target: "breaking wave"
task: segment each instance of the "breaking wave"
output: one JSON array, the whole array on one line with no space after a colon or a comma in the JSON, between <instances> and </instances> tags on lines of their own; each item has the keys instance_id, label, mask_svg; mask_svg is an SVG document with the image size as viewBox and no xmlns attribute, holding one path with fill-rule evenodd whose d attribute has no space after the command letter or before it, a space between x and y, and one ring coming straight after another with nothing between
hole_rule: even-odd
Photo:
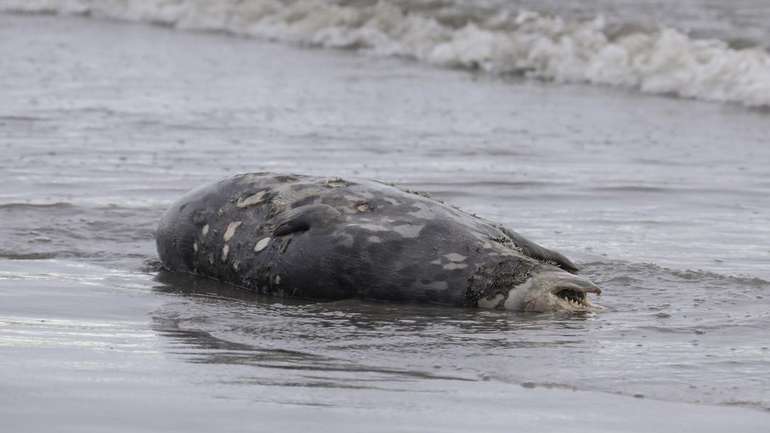
<instances>
[{"instance_id":1,"label":"breaking wave","mask_svg":"<svg viewBox=\"0 0 770 433\"><path fill-rule=\"evenodd\" d=\"M641 29L638 25L613 28L601 16L590 20L576 20L526 11L495 11L485 15L447 16L444 9L424 7L410 9L394 1L242 0L0 0L0 10L33 13L78 14L166 25L174 28L216 31L323 47L359 50L375 55L405 57L441 66L480 70L496 74L517 74L562 83L590 83L636 89L644 92L713 101L732 102L754 107L770 107L770 53L759 47L737 49L718 39L695 39L674 28Z\"/></svg>"}]
</instances>

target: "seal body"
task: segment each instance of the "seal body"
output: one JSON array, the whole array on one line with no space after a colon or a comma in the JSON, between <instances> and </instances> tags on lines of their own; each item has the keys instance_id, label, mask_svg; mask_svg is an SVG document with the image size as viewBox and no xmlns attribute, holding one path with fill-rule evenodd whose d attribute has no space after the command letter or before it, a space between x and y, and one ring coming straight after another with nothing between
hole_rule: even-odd
<instances>
[{"instance_id":1,"label":"seal body","mask_svg":"<svg viewBox=\"0 0 770 433\"><path fill-rule=\"evenodd\" d=\"M172 205L162 218L156 237L161 262L166 269L203 275L265 294L332 300L356 298L540 311L559 309L538 304L537 292L550 293L560 300L555 289L569 287L578 295L597 289L587 281L571 274L578 269L568 259L529 241L512 231L431 198L375 181L261 173L252 173L234 176L190 192ZM584 296L574 296L571 305L589 307Z\"/></svg>"}]
</instances>

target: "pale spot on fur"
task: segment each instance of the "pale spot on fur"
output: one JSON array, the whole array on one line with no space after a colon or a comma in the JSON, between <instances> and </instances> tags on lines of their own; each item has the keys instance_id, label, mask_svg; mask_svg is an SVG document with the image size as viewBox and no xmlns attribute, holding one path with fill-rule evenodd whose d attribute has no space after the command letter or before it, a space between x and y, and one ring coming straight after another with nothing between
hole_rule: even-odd
<instances>
[{"instance_id":1,"label":"pale spot on fur","mask_svg":"<svg viewBox=\"0 0 770 433\"><path fill-rule=\"evenodd\" d=\"M284 200L283 200L278 197L272 199L271 204L275 211L277 212L281 212L286 209L288 203Z\"/></svg>"},{"instance_id":2,"label":"pale spot on fur","mask_svg":"<svg viewBox=\"0 0 770 433\"><path fill-rule=\"evenodd\" d=\"M442 263L441 259L438 259L431 261L430 264L441 265Z\"/></svg>"},{"instance_id":3,"label":"pale spot on fur","mask_svg":"<svg viewBox=\"0 0 770 433\"><path fill-rule=\"evenodd\" d=\"M427 205L423 203L419 202L414 202L410 205L417 210L414 210L407 213L414 217L424 219L432 219L433 215Z\"/></svg>"},{"instance_id":4,"label":"pale spot on fur","mask_svg":"<svg viewBox=\"0 0 770 433\"><path fill-rule=\"evenodd\" d=\"M244 208L262 203L264 198L266 194L266 191L261 191L259 192L244 198L239 198L236 203L236 207L240 208Z\"/></svg>"},{"instance_id":5,"label":"pale spot on fur","mask_svg":"<svg viewBox=\"0 0 770 433\"><path fill-rule=\"evenodd\" d=\"M443 291L448 289L449 287L448 283L445 281L434 281L432 282L424 285L425 288L433 290Z\"/></svg>"},{"instance_id":6,"label":"pale spot on fur","mask_svg":"<svg viewBox=\"0 0 770 433\"><path fill-rule=\"evenodd\" d=\"M276 275L274 280L276 285L280 284L281 280L281 279L280 275Z\"/></svg>"},{"instance_id":7,"label":"pale spot on fur","mask_svg":"<svg viewBox=\"0 0 770 433\"><path fill-rule=\"evenodd\" d=\"M325 183L326 186L331 188L335 188L347 186L348 184L344 179L340 178L334 178L327 180Z\"/></svg>"},{"instance_id":8,"label":"pale spot on fur","mask_svg":"<svg viewBox=\"0 0 770 433\"><path fill-rule=\"evenodd\" d=\"M229 245L227 244L226 243L223 247L222 252L221 259L223 262L226 261L229 253Z\"/></svg>"},{"instance_id":9,"label":"pale spot on fur","mask_svg":"<svg viewBox=\"0 0 770 433\"><path fill-rule=\"evenodd\" d=\"M205 225L204 225L201 231L201 233L204 237L205 236L208 234L209 230L209 225L207 224Z\"/></svg>"},{"instance_id":10,"label":"pale spot on fur","mask_svg":"<svg viewBox=\"0 0 770 433\"><path fill-rule=\"evenodd\" d=\"M254 248L254 252L259 252L265 249L268 245L271 240L270 236L262 239L257 242Z\"/></svg>"},{"instance_id":11,"label":"pale spot on fur","mask_svg":"<svg viewBox=\"0 0 770 433\"><path fill-rule=\"evenodd\" d=\"M418 237L420 233L425 226L424 224L418 225L405 224L405 225L394 226L393 230L405 238L414 238Z\"/></svg>"},{"instance_id":12,"label":"pale spot on fur","mask_svg":"<svg viewBox=\"0 0 770 433\"><path fill-rule=\"evenodd\" d=\"M385 226L375 224L367 223L365 224L352 224L348 225L351 227L355 227L360 228L364 230L376 232L382 232L391 231L391 229Z\"/></svg>"},{"instance_id":13,"label":"pale spot on fur","mask_svg":"<svg viewBox=\"0 0 770 433\"><path fill-rule=\"evenodd\" d=\"M450 270L463 269L467 267L468 266L467 264L459 263L450 263L448 264L443 266L443 269Z\"/></svg>"},{"instance_id":14,"label":"pale spot on fur","mask_svg":"<svg viewBox=\"0 0 770 433\"><path fill-rule=\"evenodd\" d=\"M241 221L237 221L235 222L231 222L227 227L225 232L223 236L224 241L227 242L233 237L237 229L242 223Z\"/></svg>"},{"instance_id":15,"label":"pale spot on fur","mask_svg":"<svg viewBox=\"0 0 770 433\"><path fill-rule=\"evenodd\" d=\"M199 247L198 249L198 245L197 242L194 242L193 247L194 252L196 252L197 254Z\"/></svg>"},{"instance_id":16,"label":"pale spot on fur","mask_svg":"<svg viewBox=\"0 0 770 433\"><path fill-rule=\"evenodd\" d=\"M208 260L211 265L213 265L214 261L214 257L213 253L209 253L208 256Z\"/></svg>"},{"instance_id":17,"label":"pale spot on fur","mask_svg":"<svg viewBox=\"0 0 770 433\"><path fill-rule=\"evenodd\" d=\"M381 243L382 241L382 239L378 236L370 236L367 238L368 242L375 243Z\"/></svg>"},{"instance_id":18,"label":"pale spot on fur","mask_svg":"<svg viewBox=\"0 0 770 433\"><path fill-rule=\"evenodd\" d=\"M263 179L264 173L256 174L250 173L241 177L239 183L244 184L254 183L258 181Z\"/></svg>"},{"instance_id":19,"label":"pale spot on fur","mask_svg":"<svg viewBox=\"0 0 770 433\"><path fill-rule=\"evenodd\" d=\"M490 299L488 298L482 298L478 300L478 307L482 308L493 309L498 307L505 297L503 294L498 293L496 296Z\"/></svg>"},{"instance_id":20,"label":"pale spot on fur","mask_svg":"<svg viewBox=\"0 0 770 433\"><path fill-rule=\"evenodd\" d=\"M448 261L455 262L461 262L465 261L467 257L459 254L457 253L450 253L443 256L450 260Z\"/></svg>"},{"instance_id":21,"label":"pale spot on fur","mask_svg":"<svg viewBox=\"0 0 770 433\"><path fill-rule=\"evenodd\" d=\"M527 295L533 287L534 282L533 278L529 278L523 283L514 287L514 288L509 291L508 296L503 305L506 310L521 310L525 308L527 303Z\"/></svg>"},{"instance_id":22,"label":"pale spot on fur","mask_svg":"<svg viewBox=\"0 0 770 433\"><path fill-rule=\"evenodd\" d=\"M339 238L337 238L337 242L338 244L347 248L352 248L354 244L355 239L354 238L350 233L343 232L339 234Z\"/></svg>"}]
</instances>

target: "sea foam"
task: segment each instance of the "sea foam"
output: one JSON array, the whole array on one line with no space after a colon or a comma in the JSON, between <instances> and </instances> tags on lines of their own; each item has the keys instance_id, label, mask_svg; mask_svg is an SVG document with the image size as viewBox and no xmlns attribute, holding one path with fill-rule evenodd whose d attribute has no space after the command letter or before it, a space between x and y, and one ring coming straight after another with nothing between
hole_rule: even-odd
<instances>
[{"instance_id":1,"label":"sea foam","mask_svg":"<svg viewBox=\"0 0 770 433\"><path fill-rule=\"evenodd\" d=\"M562 83L588 83L632 88L644 92L713 101L733 102L755 107L770 107L770 54L762 48L735 49L717 39L695 39L674 28L641 29L613 33L602 17L589 20L569 20L561 17L526 11L504 11L449 22L441 17L439 9L422 8L417 12L410 11L403 4L382 0L375 2L338 2L318 0L26 0L0 0L0 10L33 13L78 14L166 25L182 29L209 30L323 47L359 50L375 55L404 57L441 66L482 70L496 74L517 74Z\"/></svg>"}]
</instances>

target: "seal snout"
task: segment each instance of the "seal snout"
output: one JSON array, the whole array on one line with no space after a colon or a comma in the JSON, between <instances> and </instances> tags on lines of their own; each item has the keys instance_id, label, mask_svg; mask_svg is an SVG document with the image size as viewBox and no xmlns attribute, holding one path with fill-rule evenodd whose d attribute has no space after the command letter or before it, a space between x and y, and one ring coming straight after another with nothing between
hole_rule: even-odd
<instances>
[{"instance_id":1,"label":"seal snout","mask_svg":"<svg viewBox=\"0 0 770 433\"><path fill-rule=\"evenodd\" d=\"M531 279L531 294L525 308L528 311L537 311L541 312L556 311L586 312L602 309L602 307L593 304L589 299L588 294L592 293L597 295L601 294L601 289L586 278L559 270L550 270L535 274Z\"/></svg>"},{"instance_id":2,"label":"seal snout","mask_svg":"<svg viewBox=\"0 0 770 433\"><path fill-rule=\"evenodd\" d=\"M593 293L598 295L602 292L600 288L590 281L584 278L573 275L561 276L557 278L555 286L550 293L558 294L564 291L571 291L584 294L589 293Z\"/></svg>"}]
</instances>

